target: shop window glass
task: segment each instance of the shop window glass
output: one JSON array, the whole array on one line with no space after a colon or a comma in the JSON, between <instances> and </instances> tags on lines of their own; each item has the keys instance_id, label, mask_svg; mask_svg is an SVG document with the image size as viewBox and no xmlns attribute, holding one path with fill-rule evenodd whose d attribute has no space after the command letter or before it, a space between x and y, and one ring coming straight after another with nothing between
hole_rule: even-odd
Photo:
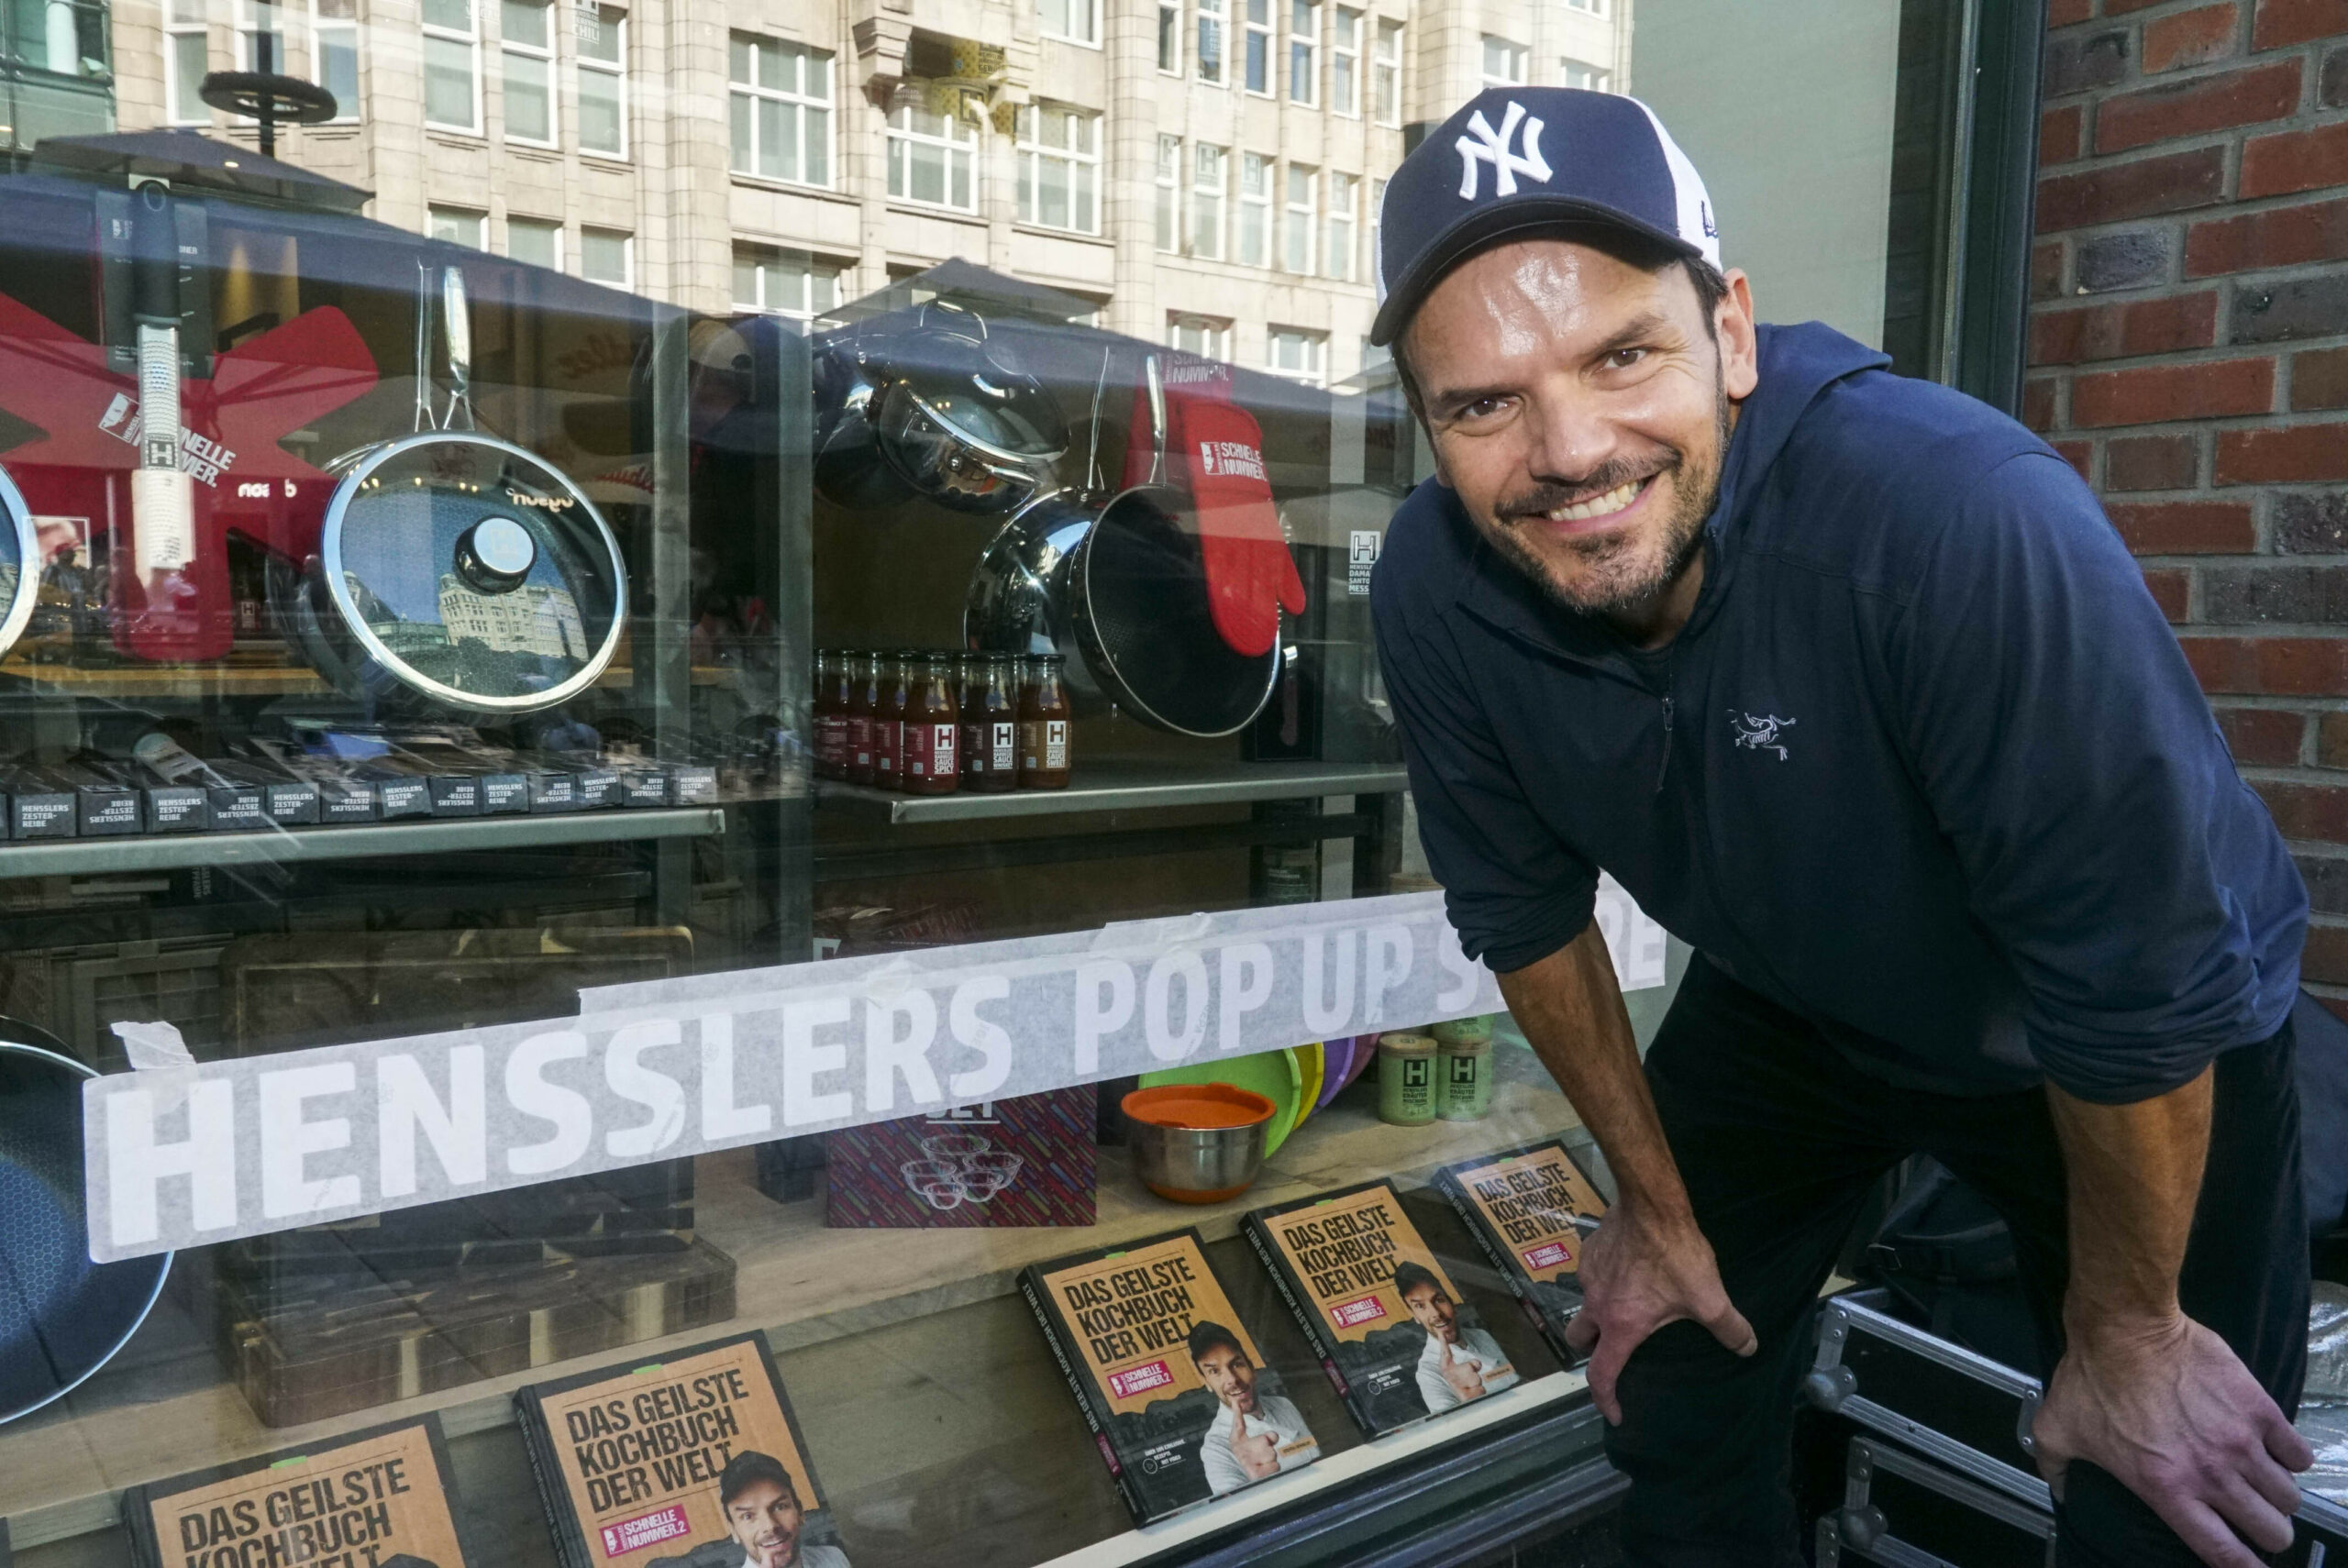
<instances>
[{"instance_id":1,"label":"shop window glass","mask_svg":"<svg viewBox=\"0 0 2348 1568\"><path fill-rule=\"evenodd\" d=\"M936 112L922 105L905 104L892 110L888 119L890 196L913 203L974 211L977 202L977 130L958 115Z\"/></svg>"},{"instance_id":2,"label":"shop window glass","mask_svg":"<svg viewBox=\"0 0 2348 1568\"><path fill-rule=\"evenodd\" d=\"M1195 0L1197 25L1196 63L1198 81L1220 86L1225 83L1224 47L1225 24L1228 0Z\"/></svg>"},{"instance_id":3,"label":"shop window glass","mask_svg":"<svg viewBox=\"0 0 2348 1568\"><path fill-rule=\"evenodd\" d=\"M426 124L443 128L471 132L478 131L481 124L480 34L473 0L422 0L424 86Z\"/></svg>"},{"instance_id":4,"label":"shop window glass","mask_svg":"<svg viewBox=\"0 0 2348 1568\"><path fill-rule=\"evenodd\" d=\"M1273 91L1273 0L1245 0L1245 86L1248 93L1269 97Z\"/></svg>"},{"instance_id":5,"label":"shop window glass","mask_svg":"<svg viewBox=\"0 0 2348 1568\"><path fill-rule=\"evenodd\" d=\"M1161 252L1179 252L1181 246L1180 217L1180 138L1160 134L1157 142L1157 160L1155 186L1155 248Z\"/></svg>"},{"instance_id":6,"label":"shop window glass","mask_svg":"<svg viewBox=\"0 0 2348 1568\"><path fill-rule=\"evenodd\" d=\"M632 282L634 239L629 234L583 226L580 232L581 275L590 281L625 288Z\"/></svg>"},{"instance_id":7,"label":"shop window glass","mask_svg":"<svg viewBox=\"0 0 2348 1568\"><path fill-rule=\"evenodd\" d=\"M616 158L628 155L628 104L626 61L627 15L610 7L604 7L595 26L581 29L578 41L579 141L583 151Z\"/></svg>"},{"instance_id":8,"label":"shop window glass","mask_svg":"<svg viewBox=\"0 0 2348 1568\"><path fill-rule=\"evenodd\" d=\"M1160 4L1157 9L1157 64L1158 72L1178 75L1182 68L1181 9L1179 4Z\"/></svg>"},{"instance_id":9,"label":"shop window glass","mask_svg":"<svg viewBox=\"0 0 2348 1568\"><path fill-rule=\"evenodd\" d=\"M1350 117L1359 115L1359 57L1363 13L1341 6L1333 9L1331 31L1330 109L1336 114Z\"/></svg>"},{"instance_id":10,"label":"shop window glass","mask_svg":"<svg viewBox=\"0 0 2348 1568\"><path fill-rule=\"evenodd\" d=\"M211 111L199 98L200 83L208 71L207 0L165 0L165 37L167 116L172 124L210 124Z\"/></svg>"},{"instance_id":11,"label":"shop window glass","mask_svg":"<svg viewBox=\"0 0 2348 1568\"><path fill-rule=\"evenodd\" d=\"M1327 341L1325 334L1275 326L1268 330L1266 367L1274 372L1316 385L1325 378Z\"/></svg>"},{"instance_id":12,"label":"shop window glass","mask_svg":"<svg viewBox=\"0 0 2348 1568\"><path fill-rule=\"evenodd\" d=\"M1038 14L1042 32L1047 36L1091 45L1099 41L1100 0L1038 0Z\"/></svg>"},{"instance_id":13,"label":"shop window glass","mask_svg":"<svg viewBox=\"0 0 2348 1568\"><path fill-rule=\"evenodd\" d=\"M360 103L360 69L362 31L359 17L358 0L311 0L312 79L334 95L337 106L336 124L358 121Z\"/></svg>"},{"instance_id":14,"label":"shop window glass","mask_svg":"<svg viewBox=\"0 0 2348 1568\"><path fill-rule=\"evenodd\" d=\"M803 320L832 310L837 303L841 268L804 253L758 247L737 247L733 262L733 302L738 309L769 313Z\"/></svg>"},{"instance_id":15,"label":"shop window glass","mask_svg":"<svg viewBox=\"0 0 2348 1568\"><path fill-rule=\"evenodd\" d=\"M1270 265L1272 159L1259 153L1242 153L1235 258L1243 264L1259 267Z\"/></svg>"},{"instance_id":16,"label":"shop window glass","mask_svg":"<svg viewBox=\"0 0 2348 1568\"><path fill-rule=\"evenodd\" d=\"M563 269L562 225L558 222L533 218L509 217L507 221L507 253L513 259L556 271Z\"/></svg>"},{"instance_id":17,"label":"shop window glass","mask_svg":"<svg viewBox=\"0 0 2348 1568\"><path fill-rule=\"evenodd\" d=\"M1324 272L1328 278L1341 282L1353 282L1355 271L1355 248L1358 177L1333 171L1328 174L1327 220L1324 253Z\"/></svg>"},{"instance_id":18,"label":"shop window glass","mask_svg":"<svg viewBox=\"0 0 2348 1568\"><path fill-rule=\"evenodd\" d=\"M1383 17L1377 21L1373 81L1373 94L1378 124L1398 127L1401 122L1403 52L1403 24Z\"/></svg>"},{"instance_id":19,"label":"shop window glass","mask_svg":"<svg viewBox=\"0 0 2348 1568\"><path fill-rule=\"evenodd\" d=\"M1232 324L1226 320L1178 313L1168 316L1167 341L1168 347L1209 359L1228 360L1230 357Z\"/></svg>"},{"instance_id":20,"label":"shop window glass","mask_svg":"<svg viewBox=\"0 0 2348 1568\"><path fill-rule=\"evenodd\" d=\"M485 219L483 215L465 209L436 205L428 209L428 232L433 238L475 248L482 248Z\"/></svg>"},{"instance_id":21,"label":"shop window glass","mask_svg":"<svg viewBox=\"0 0 2348 1568\"><path fill-rule=\"evenodd\" d=\"M1563 84L1569 87L1601 92L1611 91L1611 72L1603 69L1568 59L1561 61Z\"/></svg>"},{"instance_id":22,"label":"shop window glass","mask_svg":"<svg viewBox=\"0 0 2348 1568\"><path fill-rule=\"evenodd\" d=\"M1204 259L1219 259L1223 257L1225 214L1227 149L1194 143L1191 216L1191 252Z\"/></svg>"},{"instance_id":23,"label":"shop window glass","mask_svg":"<svg viewBox=\"0 0 2348 1568\"><path fill-rule=\"evenodd\" d=\"M1018 126L1019 185L1017 209L1018 221L1085 234L1099 233L1098 202L1100 116L1078 110L1033 105L1021 112Z\"/></svg>"},{"instance_id":24,"label":"shop window glass","mask_svg":"<svg viewBox=\"0 0 2348 1568\"><path fill-rule=\"evenodd\" d=\"M737 33L729 40L729 106L732 169L735 172L817 186L830 185L832 124L832 56L782 40Z\"/></svg>"},{"instance_id":25,"label":"shop window glass","mask_svg":"<svg viewBox=\"0 0 2348 1568\"><path fill-rule=\"evenodd\" d=\"M1313 271L1314 236L1318 215L1318 171L1292 163L1287 167L1283 267L1291 273L1308 274Z\"/></svg>"},{"instance_id":26,"label":"shop window glass","mask_svg":"<svg viewBox=\"0 0 2348 1568\"><path fill-rule=\"evenodd\" d=\"M1319 26L1320 10L1317 0L1291 0L1290 61L1290 102L1309 107L1318 103Z\"/></svg>"},{"instance_id":27,"label":"shop window glass","mask_svg":"<svg viewBox=\"0 0 2348 1568\"><path fill-rule=\"evenodd\" d=\"M1523 85L1526 80L1528 51L1523 46L1504 39L1486 35L1481 40L1483 82L1488 86Z\"/></svg>"},{"instance_id":28,"label":"shop window glass","mask_svg":"<svg viewBox=\"0 0 2348 1568\"><path fill-rule=\"evenodd\" d=\"M550 146L557 140L554 9L551 0L501 0L505 134L511 140Z\"/></svg>"}]
</instances>

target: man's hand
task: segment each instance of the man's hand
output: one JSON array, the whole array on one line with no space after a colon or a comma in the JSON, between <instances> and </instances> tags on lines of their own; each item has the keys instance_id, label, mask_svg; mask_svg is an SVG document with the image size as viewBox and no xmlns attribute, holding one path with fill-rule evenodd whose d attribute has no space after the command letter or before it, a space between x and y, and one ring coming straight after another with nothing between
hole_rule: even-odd
<instances>
[{"instance_id":1,"label":"man's hand","mask_svg":"<svg viewBox=\"0 0 2348 1568\"><path fill-rule=\"evenodd\" d=\"M1235 1418L1228 1439L1230 1447L1246 1473L1252 1480L1260 1480L1276 1473L1279 1467L1277 1438L1274 1433L1268 1431L1253 1436L1246 1435L1246 1418Z\"/></svg>"},{"instance_id":2,"label":"man's hand","mask_svg":"<svg viewBox=\"0 0 2348 1568\"><path fill-rule=\"evenodd\" d=\"M1568 1346L1590 1356L1586 1374L1595 1403L1611 1424L1623 1419L1615 1386L1624 1364L1640 1343L1664 1325L1684 1319L1697 1321L1735 1354L1751 1356L1757 1348L1757 1335L1731 1301L1720 1279L1713 1252L1691 1218L1655 1222L1636 1202L1623 1201L1612 1208L1586 1244L1578 1274L1585 1304L1567 1326Z\"/></svg>"},{"instance_id":3,"label":"man's hand","mask_svg":"<svg viewBox=\"0 0 2348 1568\"><path fill-rule=\"evenodd\" d=\"M2270 1552L2289 1547L2299 1494L2291 1474L2312 1464L2313 1452L2222 1339L2181 1314L2124 1330L2108 1329L2090 1339L2073 1338L2046 1391L2033 1427L2036 1463L2059 1498L2066 1464L2077 1458L2100 1465L2141 1498L2211 1568L2256 1568L2257 1561L2236 1535Z\"/></svg>"},{"instance_id":4,"label":"man's hand","mask_svg":"<svg viewBox=\"0 0 2348 1568\"><path fill-rule=\"evenodd\" d=\"M1447 1350L1442 1360L1442 1374L1445 1381L1465 1403L1481 1397L1486 1391L1479 1364L1468 1358L1452 1356Z\"/></svg>"}]
</instances>

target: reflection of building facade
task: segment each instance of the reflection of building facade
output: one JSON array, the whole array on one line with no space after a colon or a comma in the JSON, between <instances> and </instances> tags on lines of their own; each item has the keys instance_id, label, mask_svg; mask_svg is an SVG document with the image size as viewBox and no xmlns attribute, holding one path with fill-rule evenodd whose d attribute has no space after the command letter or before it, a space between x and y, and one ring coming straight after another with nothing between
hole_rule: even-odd
<instances>
[{"instance_id":1,"label":"reflection of building facade","mask_svg":"<svg viewBox=\"0 0 2348 1568\"><path fill-rule=\"evenodd\" d=\"M287 70L325 83L345 110L333 123L282 132L282 157L377 193L369 215L701 309L759 308L804 315L956 256L1096 301L1103 326L1317 381L1358 370L1374 302L1370 254L1383 176L1403 155L1406 125L1436 121L1490 81L1624 84L1632 0L1488 0L1479 8L1409 0L852 0L846 3L543 0L116 0L112 27L120 125L227 127L194 97L205 69L250 68L260 30L274 32Z\"/></svg>"},{"instance_id":2,"label":"reflection of building facade","mask_svg":"<svg viewBox=\"0 0 2348 1568\"><path fill-rule=\"evenodd\" d=\"M438 603L449 646L473 640L494 651L522 654L549 659L585 660L589 651L583 622L573 597L567 590L531 583L504 594L481 595L451 574L441 577Z\"/></svg>"}]
</instances>

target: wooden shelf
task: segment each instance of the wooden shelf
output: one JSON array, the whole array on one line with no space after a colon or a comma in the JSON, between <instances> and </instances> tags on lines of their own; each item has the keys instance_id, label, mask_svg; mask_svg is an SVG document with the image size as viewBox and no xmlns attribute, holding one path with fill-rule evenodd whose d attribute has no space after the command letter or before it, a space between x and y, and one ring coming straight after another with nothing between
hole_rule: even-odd
<instances>
[{"instance_id":1,"label":"wooden shelf","mask_svg":"<svg viewBox=\"0 0 2348 1568\"><path fill-rule=\"evenodd\" d=\"M1168 767L1161 763L1103 760L1080 764L1070 787L1055 790L1017 790L995 794L963 791L939 796L909 796L833 781L817 782L818 807L893 823L941 823L1345 795L1394 793L1408 789L1407 774L1401 764L1293 762L1228 762L1202 767Z\"/></svg>"},{"instance_id":2,"label":"wooden shelf","mask_svg":"<svg viewBox=\"0 0 2348 1568\"><path fill-rule=\"evenodd\" d=\"M1013 1292L1015 1272L1031 1262L1191 1224L1212 1242L1234 1236L1244 1210L1384 1175L1415 1185L1442 1165L1579 1126L1578 1117L1529 1055L1495 1088L1493 1114L1481 1121L1401 1129L1378 1121L1358 1092L1317 1114L1279 1151L1247 1194L1218 1206L1168 1204L1138 1186L1119 1149L1102 1149L1097 1225L1082 1229L894 1231L826 1230L820 1200L779 1206L755 1190L748 1149L699 1160L698 1234L737 1261L738 1316L690 1332L295 1428L264 1429L204 1348L173 1362L139 1357L137 1340L119 1362L51 1408L0 1430L0 1507L20 1549L105 1529L116 1523L118 1494L137 1483L438 1409L452 1440L511 1424L514 1388L594 1365L762 1327L780 1351L836 1341Z\"/></svg>"}]
</instances>

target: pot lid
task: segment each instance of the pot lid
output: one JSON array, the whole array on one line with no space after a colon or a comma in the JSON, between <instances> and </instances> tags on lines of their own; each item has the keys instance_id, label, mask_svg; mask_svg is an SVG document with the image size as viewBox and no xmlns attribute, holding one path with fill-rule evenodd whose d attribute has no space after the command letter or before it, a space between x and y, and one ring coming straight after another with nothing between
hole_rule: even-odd
<instances>
[{"instance_id":1,"label":"pot lid","mask_svg":"<svg viewBox=\"0 0 2348 1568\"><path fill-rule=\"evenodd\" d=\"M25 631L36 604L40 577L40 558L30 508L6 472L0 472L0 657L5 657Z\"/></svg>"},{"instance_id":2,"label":"pot lid","mask_svg":"<svg viewBox=\"0 0 2348 1568\"><path fill-rule=\"evenodd\" d=\"M872 346L870 355L947 430L994 455L1025 463L1045 463L1056 458L1069 447L1069 432L1057 401L1037 379L1022 369L1007 348L964 330L926 325Z\"/></svg>"},{"instance_id":3,"label":"pot lid","mask_svg":"<svg viewBox=\"0 0 2348 1568\"><path fill-rule=\"evenodd\" d=\"M618 646L626 613L625 566L616 541L591 500L564 475L520 447L473 434L440 432L404 438L362 454L346 474L327 513L321 552L326 585L341 620L377 664L409 688L458 707L493 712L528 711L565 701L589 686L608 665Z\"/></svg>"}]
</instances>

